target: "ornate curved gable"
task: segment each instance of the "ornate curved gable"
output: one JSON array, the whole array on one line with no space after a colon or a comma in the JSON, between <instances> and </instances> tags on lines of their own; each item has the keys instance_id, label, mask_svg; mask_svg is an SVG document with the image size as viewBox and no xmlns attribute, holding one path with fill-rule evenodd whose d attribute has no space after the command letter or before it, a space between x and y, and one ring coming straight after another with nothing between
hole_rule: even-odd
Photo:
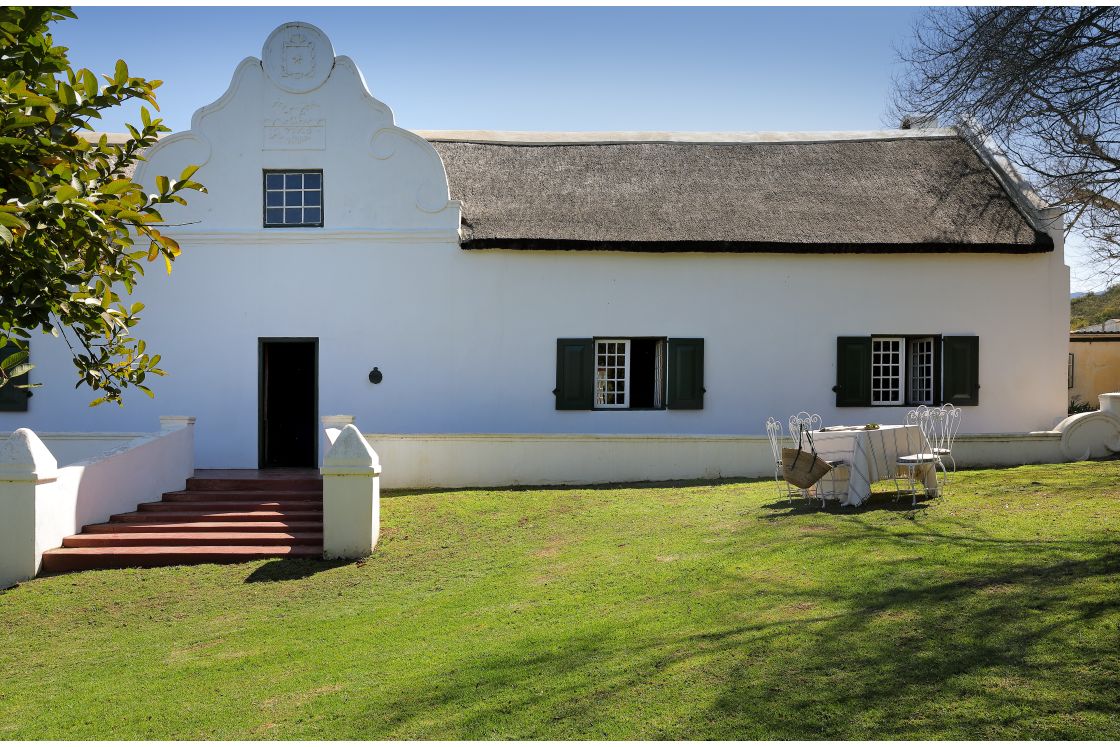
<instances>
[{"instance_id":1,"label":"ornate curved gable","mask_svg":"<svg viewBox=\"0 0 1120 747\"><path fill-rule=\"evenodd\" d=\"M175 178L186 164L201 164L197 179L206 185L210 194L193 196L189 206L165 209L167 222L191 224L178 230L184 234L261 232L266 239L293 233L375 232L391 235L436 231L454 236L459 224L459 203L450 199L446 174L440 156L428 141L395 125L391 108L371 96L360 71L349 57L335 55L331 42L321 30L309 23L295 22L279 26L265 41L261 58L248 57L237 66L228 90L217 101L194 112L190 130L167 137L152 148L136 176L149 189L158 173ZM264 228L264 172L274 170L322 170L322 228Z\"/></svg>"}]
</instances>

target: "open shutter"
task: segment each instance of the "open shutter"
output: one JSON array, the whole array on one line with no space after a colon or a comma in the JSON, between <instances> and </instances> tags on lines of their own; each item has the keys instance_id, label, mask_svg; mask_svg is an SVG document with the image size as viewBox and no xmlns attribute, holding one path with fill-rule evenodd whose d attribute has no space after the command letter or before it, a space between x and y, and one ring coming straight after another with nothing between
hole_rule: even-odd
<instances>
[{"instance_id":1,"label":"open shutter","mask_svg":"<svg viewBox=\"0 0 1120 747\"><path fill-rule=\"evenodd\" d=\"M557 340L556 387L553 392L556 397L556 410L584 410L593 408L594 378L594 341L590 338L568 338Z\"/></svg>"},{"instance_id":2,"label":"open shutter","mask_svg":"<svg viewBox=\"0 0 1120 747\"><path fill-rule=\"evenodd\" d=\"M0 411L19 412L28 411L28 400L30 396L30 389L19 388L15 385L25 385L29 382L28 374L24 373L0 388ZM8 344L0 348L0 363L18 350L15 346Z\"/></svg>"},{"instance_id":3,"label":"open shutter","mask_svg":"<svg viewBox=\"0 0 1120 747\"><path fill-rule=\"evenodd\" d=\"M979 344L977 336L944 336L943 341L943 401L958 406L978 406L979 375L978 356Z\"/></svg>"},{"instance_id":4,"label":"open shutter","mask_svg":"<svg viewBox=\"0 0 1120 747\"><path fill-rule=\"evenodd\" d=\"M837 337L837 379L833 390L836 394L836 406L869 406L871 402L871 337Z\"/></svg>"},{"instance_id":5,"label":"open shutter","mask_svg":"<svg viewBox=\"0 0 1120 747\"><path fill-rule=\"evenodd\" d=\"M700 338L670 338L667 342L667 360L668 368L666 405L668 409L703 409L704 381L704 340Z\"/></svg>"}]
</instances>

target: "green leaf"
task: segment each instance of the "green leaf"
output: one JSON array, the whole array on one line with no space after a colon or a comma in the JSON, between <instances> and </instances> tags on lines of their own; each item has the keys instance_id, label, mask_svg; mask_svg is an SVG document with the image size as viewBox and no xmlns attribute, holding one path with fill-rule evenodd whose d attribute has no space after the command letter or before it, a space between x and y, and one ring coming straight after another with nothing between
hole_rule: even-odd
<instances>
[{"instance_id":1,"label":"green leaf","mask_svg":"<svg viewBox=\"0 0 1120 747\"><path fill-rule=\"evenodd\" d=\"M79 193L77 189L69 185L63 185L55 192L55 197L58 202L65 202L78 196Z\"/></svg>"},{"instance_id":2,"label":"green leaf","mask_svg":"<svg viewBox=\"0 0 1120 747\"><path fill-rule=\"evenodd\" d=\"M179 181L185 181L189 179L197 172L200 167L199 165L190 165L184 168L179 177Z\"/></svg>"},{"instance_id":3,"label":"green leaf","mask_svg":"<svg viewBox=\"0 0 1120 747\"><path fill-rule=\"evenodd\" d=\"M68 84L64 82L58 82L58 97L61 102L68 106L75 106L78 102L78 98L73 88Z\"/></svg>"},{"instance_id":4,"label":"green leaf","mask_svg":"<svg viewBox=\"0 0 1120 747\"><path fill-rule=\"evenodd\" d=\"M130 188L133 183L130 179L117 179L100 188L101 193L113 195L122 193Z\"/></svg>"},{"instance_id":5,"label":"green leaf","mask_svg":"<svg viewBox=\"0 0 1120 747\"><path fill-rule=\"evenodd\" d=\"M124 60L118 59L115 66L113 81L116 85L124 85L128 79L128 67Z\"/></svg>"},{"instance_id":6,"label":"green leaf","mask_svg":"<svg viewBox=\"0 0 1120 747\"><path fill-rule=\"evenodd\" d=\"M165 176L160 175L155 178L157 188L160 194L166 194L170 188L170 180Z\"/></svg>"},{"instance_id":7,"label":"green leaf","mask_svg":"<svg viewBox=\"0 0 1120 747\"><path fill-rule=\"evenodd\" d=\"M10 373L10 369L17 365L26 361L29 355L28 351L17 351L0 361L0 370L9 371L9 376L14 377L20 374Z\"/></svg>"},{"instance_id":8,"label":"green leaf","mask_svg":"<svg viewBox=\"0 0 1120 747\"><path fill-rule=\"evenodd\" d=\"M6 226L14 228L24 228L26 229L30 227L26 221L20 217L7 212L0 212L0 226Z\"/></svg>"},{"instance_id":9,"label":"green leaf","mask_svg":"<svg viewBox=\"0 0 1120 747\"><path fill-rule=\"evenodd\" d=\"M82 86L87 98L91 98L97 95L99 91L98 83L95 75L88 69L81 69Z\"/></svg>"},{"instance_id":10,"label":"green leaf","mask_svg":"<svg viewBox=\"0 0 1120 747\"><path fill-rule=\"evenodd\" d=\"M10 378L15 378L28 373L34 368L34 365L30 363L23 363L14 366L7 371Z\"/></svg>"}]
</instances>

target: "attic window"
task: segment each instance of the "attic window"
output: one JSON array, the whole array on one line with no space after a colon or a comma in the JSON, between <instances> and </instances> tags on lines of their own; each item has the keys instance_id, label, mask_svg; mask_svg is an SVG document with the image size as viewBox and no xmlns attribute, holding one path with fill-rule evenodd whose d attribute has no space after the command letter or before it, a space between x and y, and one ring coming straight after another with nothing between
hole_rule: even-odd
<instances>
[{"instance_id":1,"label":"attic window","mask_svg":"<svg viewBox=\"0 0 1120 747\"><path fill-rule=\"evenodd\" d=\"M264 227L323 227L323 172L319 170L305 170L303 171L264 171Z\"/></svg>"}]
</instances>

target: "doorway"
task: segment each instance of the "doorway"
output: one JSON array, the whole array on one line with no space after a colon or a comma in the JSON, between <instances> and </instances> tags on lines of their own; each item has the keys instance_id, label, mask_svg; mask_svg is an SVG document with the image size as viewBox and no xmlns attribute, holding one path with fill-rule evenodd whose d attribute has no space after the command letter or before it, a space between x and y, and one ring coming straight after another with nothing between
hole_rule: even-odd
<instances>
[{"instance_id":1,"label":"doorway","mask_svg":"<svg viewBox=\"0 0 1120 747\"><path fill-rule=\"evenodd\" d=\"M317 360L318 338L259 338L259 454L258 463L260 468L304 468L317 466Z\"/></svg>"}]
</instances>

